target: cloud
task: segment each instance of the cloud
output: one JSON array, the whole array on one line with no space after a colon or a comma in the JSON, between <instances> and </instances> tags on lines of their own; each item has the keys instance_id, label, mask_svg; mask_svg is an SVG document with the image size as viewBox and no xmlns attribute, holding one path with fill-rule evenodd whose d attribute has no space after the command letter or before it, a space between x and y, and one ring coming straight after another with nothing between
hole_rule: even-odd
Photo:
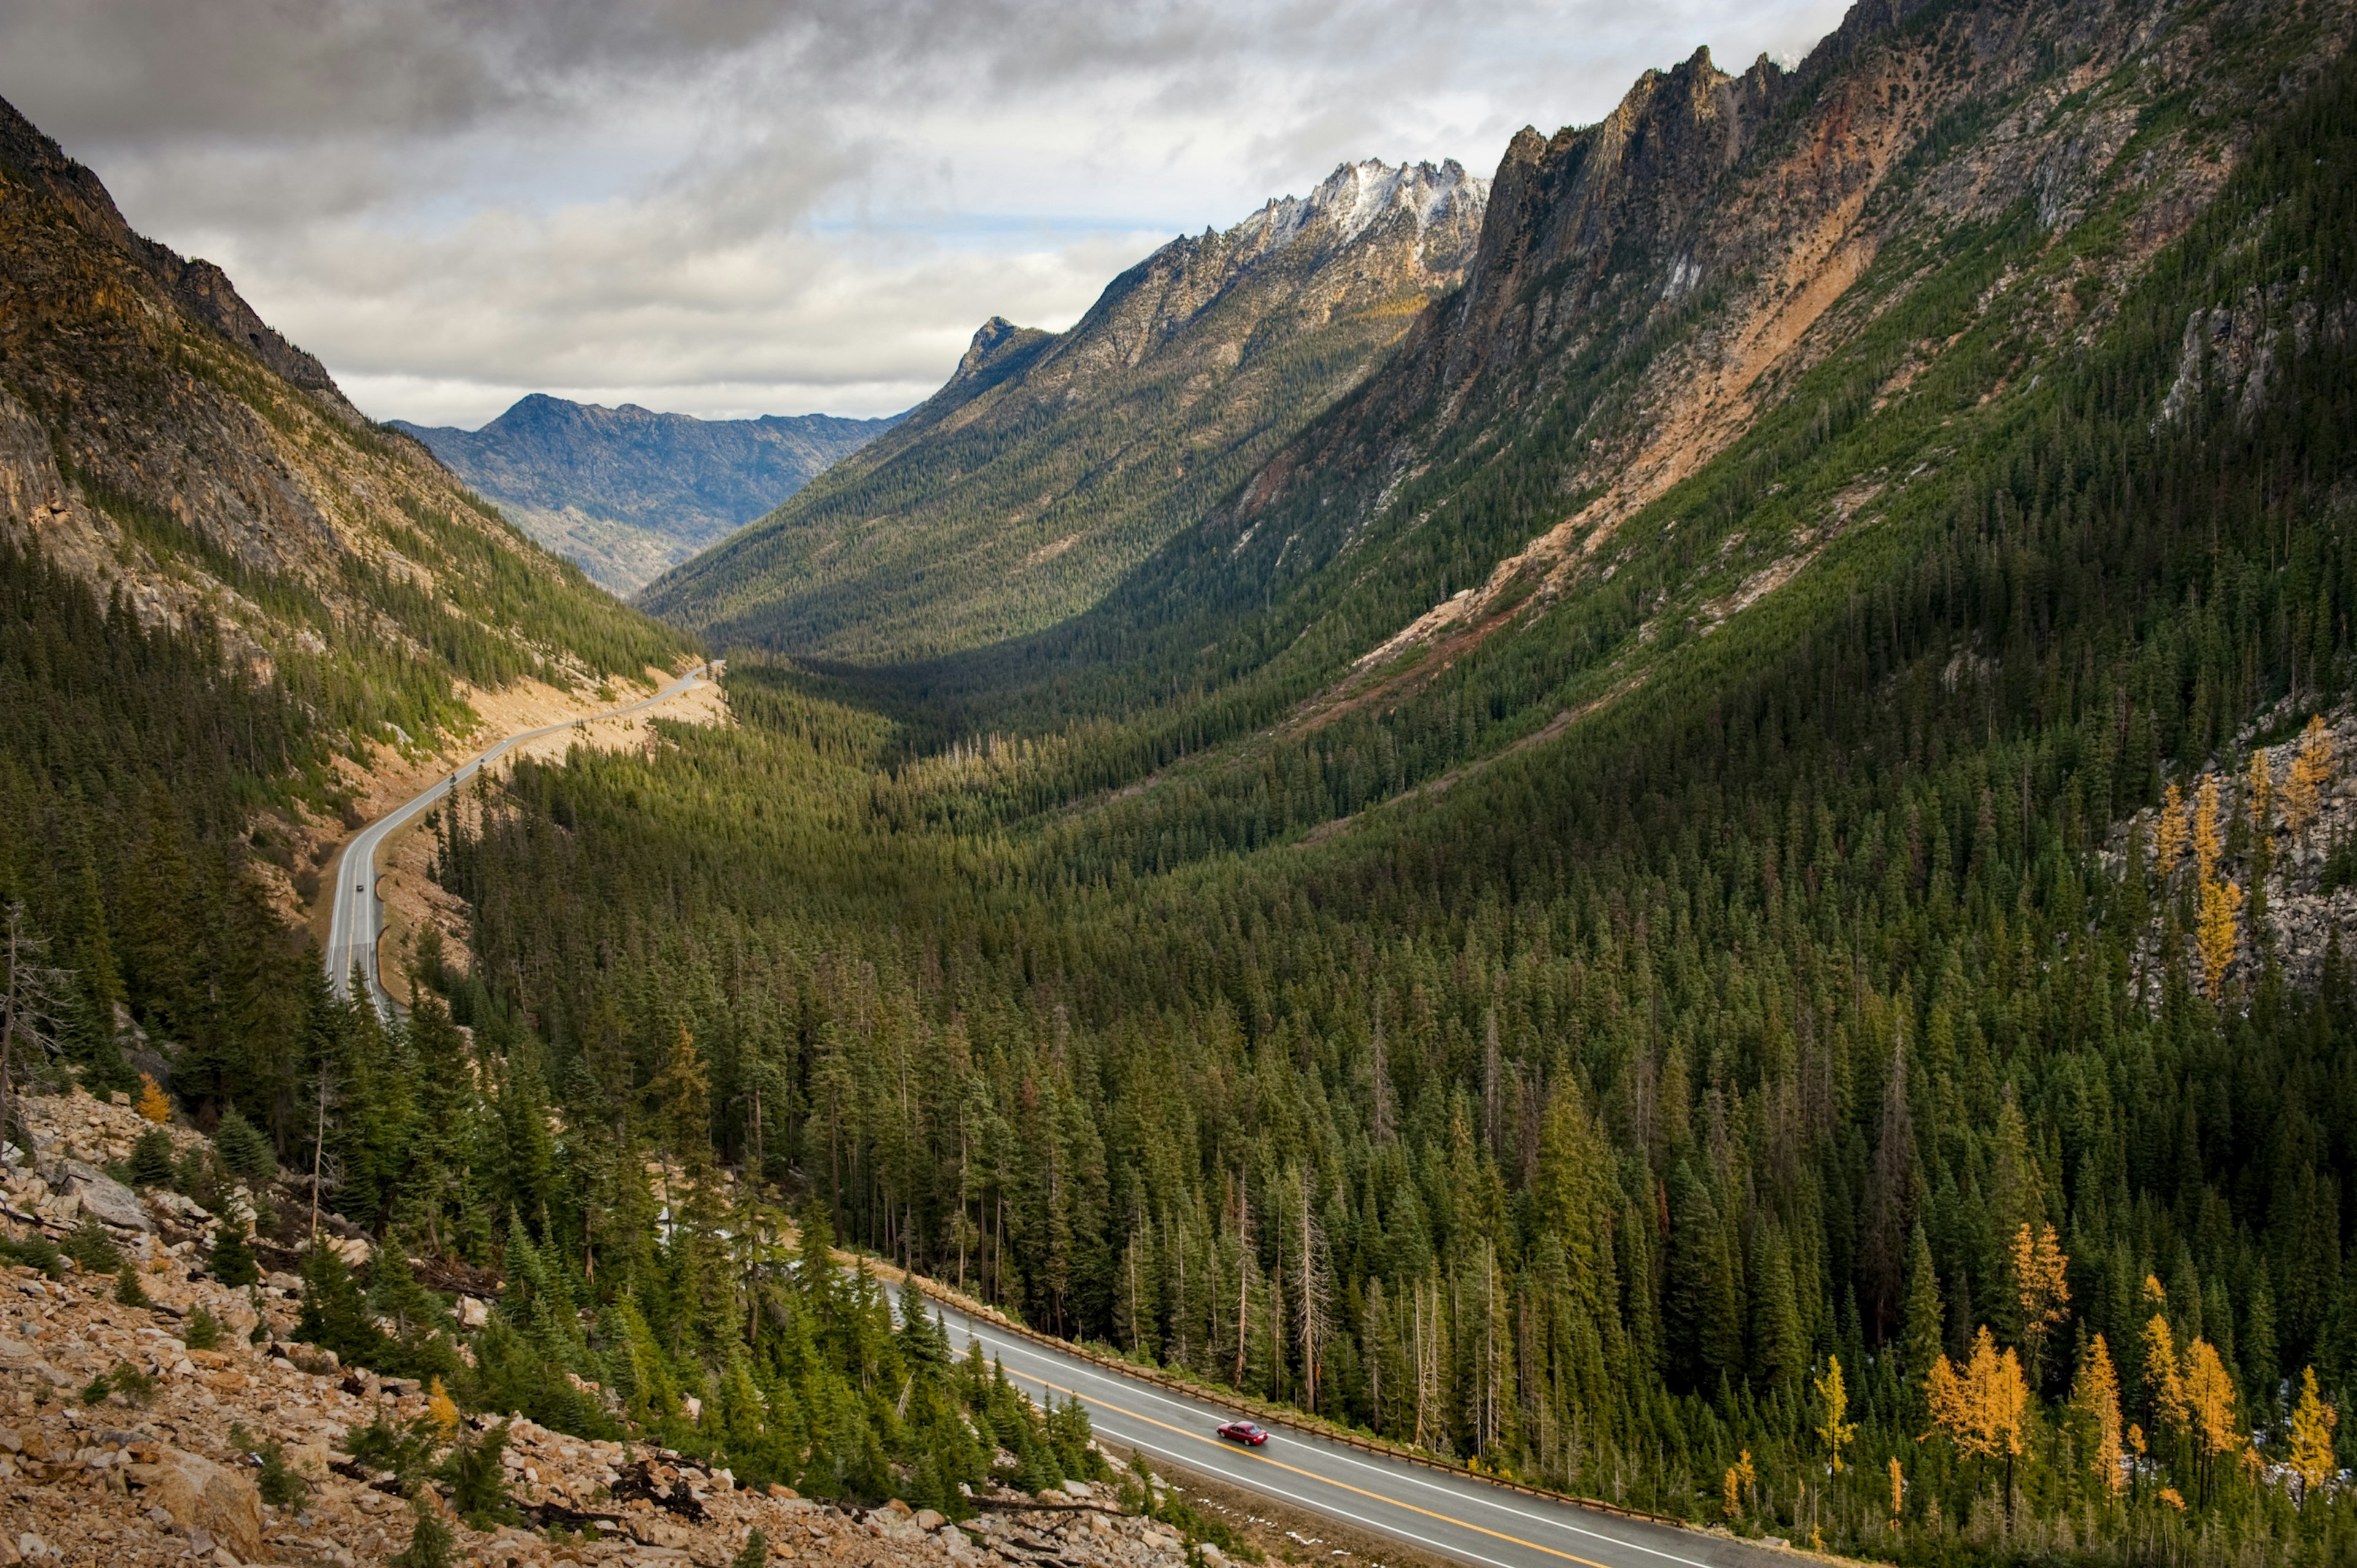
<instances>
[{"instance_id":1,"label":"cloud","mask_svg":"<svg viewBox=\"0 0 2357 1568\"><path fill-rule=\"evenodd\" d=\"M1763 48L1793 59L1839 17L1839 0L1678 0L1642 10L1618 0L1150 0L1114 6L1072 0L34 0L0 9L0 90L106 178L135 227L225 265L263 314L322 359L371 413L473 424L530 390L706 413L888 411L918 400L945 377L976 323L994 313L1052 328L1074 320L1113 274L1174 232L1234 221L1270 196L1305 189L1344 157L1457 157L1485 174L1514 128L1595 119L1645 66L1669 64L1705 41L1732 68Z\"/></svg>"}]
</instances>

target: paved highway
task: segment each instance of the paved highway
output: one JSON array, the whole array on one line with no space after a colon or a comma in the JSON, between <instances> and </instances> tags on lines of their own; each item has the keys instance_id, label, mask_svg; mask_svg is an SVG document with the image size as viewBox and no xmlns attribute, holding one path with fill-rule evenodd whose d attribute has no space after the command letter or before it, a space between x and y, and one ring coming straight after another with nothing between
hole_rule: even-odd
<instances>
[{"instance_id":1,"label":"paved highway","mask_svg":"<svg viewBox=\"0 0 2357 1568\"><path fill-rule=\"evenodd\" d=\"M1028 1392L1082 1401L1100 1436L1157 1459L1478 1568L1788 1568L1795 1559L1763 1546L1577 1508L1277 1426L1265 1446L1250 1449L1216 1438L1214 1429L1238 1413L1108 1369L935 1302L932 1306L961 1354L972 1335Z\"/></svg>"},{"instance_id":2,"label":"paved highway","mask_svg":"<svg viewBox=\"0 0 2357 1568\"><path fill-rule=\"evenodd\" d=\"M383 927L382 904L376 896L375 857L387 838L518 744L587 723L627 714L667 701L699 683L708 667L699 664L650 697L590 715L512 734L465 763L448 776L368 826L350 842L335 864L330 930L324 959L328 980L339 996L350 995L351 972L356 963L362 972L371 998L381 1014L390 1015L394 1004L379 981L377 949Z\"/></svg>"}]
</instances>

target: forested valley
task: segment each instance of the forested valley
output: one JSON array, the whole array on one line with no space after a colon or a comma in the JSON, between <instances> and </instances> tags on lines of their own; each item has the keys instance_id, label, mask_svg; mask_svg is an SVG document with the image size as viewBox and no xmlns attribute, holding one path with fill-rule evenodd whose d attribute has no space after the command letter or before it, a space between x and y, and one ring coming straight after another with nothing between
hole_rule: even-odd
<instances>
[{"instance_id":1,"label":"forested valley","mask_svg":"<svg viewBox=\"0 0 2357 1568\"><path fill-rule=\"evenodd\" d=\"M862 670L731 648L728 727L665 726L660 748L521 764L433 819L437 877L468 907L468 940L414 949L420 1004L394 1023L342 1001L240 880L255 811L318 782L330 727L283 686L231 674L205 632L148 630L25 552L0 552L0 871L51 1050L27 1046L37 1079L136 1090L143 1066L217 1136L214 1165L148 1174L218 1202L235 1174L333 1172L328 1207L378 1247L363 1276L307 1253L307 1332L339 1353L573 1432L631 1427L821 1495L958 1503L1002 1449L1034 1486L1092 1465L1077 1411L1037 1412L823 1259L836 1240L1060 1336L1501 1477L1730 1529L1902 1563L2357 1562L2357 1493L2341 1475L2357 1375L2357 983L2343 940L2357 879L2357 68L2334 56L2257 127L2197 217L2122 283L2103 270L2140 221L2128 197L2065 229L2022 202L1886 247L1857 286L1880 305L1723 450L1620 521L1587 572L1514 600L1523 620L1391 680L1375 646L1561 519L1531 444L1451 432L1415 476L1350 475L1415 523L1353 533L1312 489L1286 523L1329 535L1283 575L1245 552L1252 532L1181 535L1075 627L952 664ZM2180 94L2146 106L2127 154L2229 133ZM1986 5L1921 6L1893 45L1960 51ZM2213 69L2295 81L2264 21ZM462 1336L446 1296L499 1282L488 1324ZM1926 140L1921 177L1991 121L1962 117Z\"/></svg>"}]
</instances>

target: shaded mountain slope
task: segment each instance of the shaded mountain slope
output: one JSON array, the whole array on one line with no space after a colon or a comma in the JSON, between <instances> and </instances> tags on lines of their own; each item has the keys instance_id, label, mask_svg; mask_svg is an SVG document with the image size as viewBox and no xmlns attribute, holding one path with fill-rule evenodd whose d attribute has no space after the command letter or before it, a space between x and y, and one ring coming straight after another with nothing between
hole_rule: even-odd
<instances>
[{"instance_id":1,"label":"shaded mountain slope","mask_svg":"<svg viewBox=\"0 0 2357 1568\"><path fill-rule=\"evenodd\" d=\"M537 542L581 565L592 577L622 596L777 506L834 463L893 427L899 418L847 419L820 414L716 421L652 412L631 403L611 409L533 393L478 430L421 426L395 419L390 425L419 440L473 489L500 505Z\"/></svg>"},{"instance_id":2,"label":"shaded mountain slope","mask_svg":"<svg viewBox=\"0 0 2357 1568\"><path fill-rule=\"evenodd\" d=\"M1342 166L1307 199L1275 200L1232 230L1176 240L1117 279L1075 327L1056 336L986 323L951 381L901 426L752 528L650 586L643 602L656 614L712 638L871 663L981 645L1044 628L1089 606L1126 570L1188 525L1383 359L1428 301L1456 284L1480 224L1485 186L1455 166L1394 168L1373 162Z\"/></svg>"}]
</instances>

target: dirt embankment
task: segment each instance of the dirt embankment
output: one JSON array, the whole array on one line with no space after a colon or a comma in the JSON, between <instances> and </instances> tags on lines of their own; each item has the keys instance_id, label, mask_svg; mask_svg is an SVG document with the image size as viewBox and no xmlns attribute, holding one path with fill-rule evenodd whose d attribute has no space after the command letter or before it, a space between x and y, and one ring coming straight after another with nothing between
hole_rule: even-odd
<instances>
[{"instance_id":1,"label":"dirt embankment","mask_svg":"<svg viewBox=\"0 0 2357 1568\"><path fill-rule=\"evenodd\" d=\"M516 746L496 765L502 769L519 757L555 759L576 746L608 751L651 751L659 742L653 721L724 725L731 723L724 693L709 679L652 707L612 717L613 710L638 703L675 678L676 672L649 669L640 682L568 691L532 680L490 692L462 688L459 694L479 716L479 725L468 736L445 737L437 747L375 745L363 763L337 759L354 796L341 819L304 813L299 820L271 817L256 823L256 867L283 918L326 944L328 908L321 894L324 870L362 828L509 735L554 725L574 725ZM461 933L459 907L431 882L432 836L411 828L394 836L382 854L382 889L396 942L432 922L454 938Z\"/></svg>"}]
</instances>

